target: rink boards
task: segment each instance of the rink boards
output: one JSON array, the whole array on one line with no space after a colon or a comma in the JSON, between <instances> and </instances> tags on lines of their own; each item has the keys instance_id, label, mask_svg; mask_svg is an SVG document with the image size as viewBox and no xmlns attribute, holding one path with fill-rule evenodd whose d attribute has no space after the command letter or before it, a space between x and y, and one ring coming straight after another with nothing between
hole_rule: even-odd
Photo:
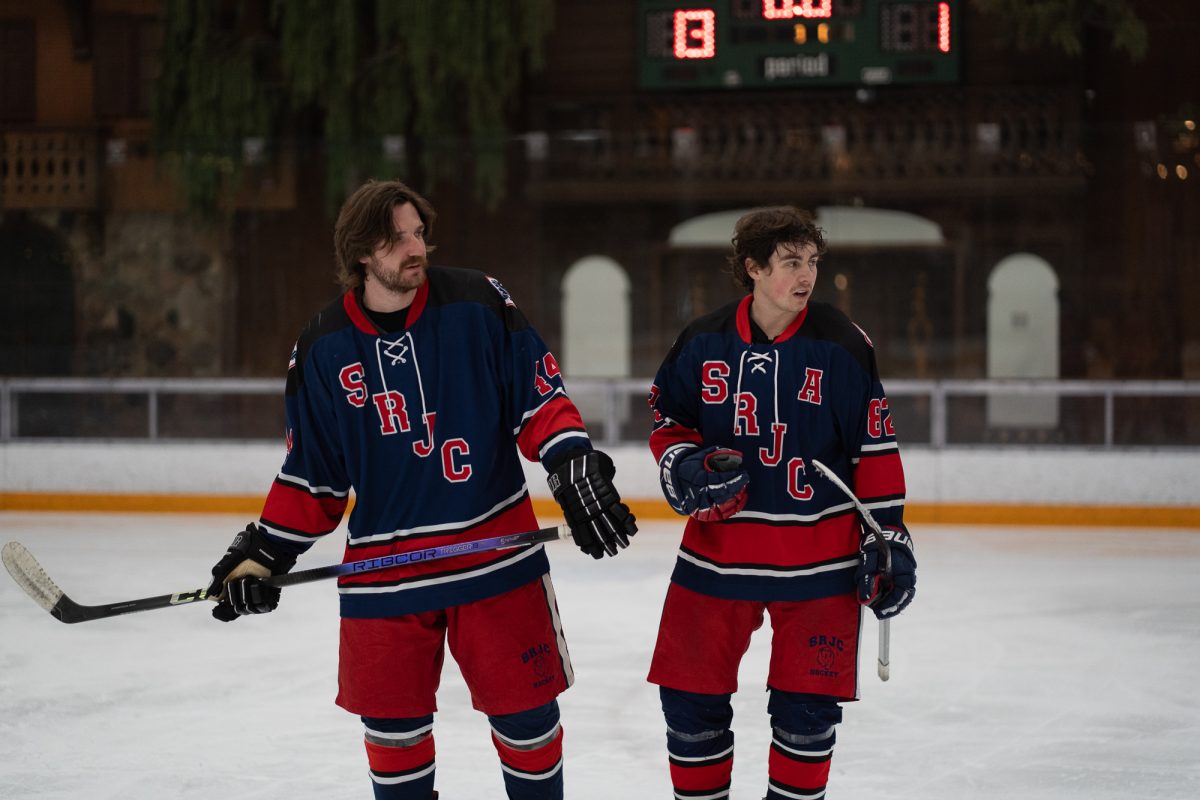
<instances>
[{"instance_id":1,"label":"rink boards","mask_svg":"<svg viewBox=\"0 0 1200 800\"><path fill-rule=\"evenodd\" d=\"M1163 527L1192 527L1200 516L1200 452L1189 450L1042 448L910 448L903 451L908 485L907 519L914 523ZM282 459L282 449L276 446L198 443L49 443L0 445L0 511L212 512L256 515ZM617 466L617 485L639 519L670 519L674 514L660 497L656 468L646 447L624 446L609 450ZM538 464L526 464L527 479L538 517L552 521L558 515Z\"/></svg>"}]
</instances>

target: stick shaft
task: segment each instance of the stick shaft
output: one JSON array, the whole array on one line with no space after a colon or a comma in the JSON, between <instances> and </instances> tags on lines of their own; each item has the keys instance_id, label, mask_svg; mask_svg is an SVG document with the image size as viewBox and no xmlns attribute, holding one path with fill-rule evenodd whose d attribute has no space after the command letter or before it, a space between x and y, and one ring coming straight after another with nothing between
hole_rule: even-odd
<instances>
[{"instance_id":1,"label":"stick shaft","mask_svg":"<svg viewBox=\"0 0 1200 800\"><path fill-rule=\"evenodd\" d=\"M875 534L875 538L880 555L884 575L890 578L891 572L891 553L881 527L868 509L845 483L828 467L814 458L811 463L818 472L832 483L849 498L867 525ZM877 674L881 681L887 681L890 676L890 619L879 620Z\"/></svg>"},{"instance_id":2,"label":"stick shaft","mask_svg":"<svg viewBox=\"0 0 1200 800\"><path fill-rule=\"evenodd\" d=\"M827 479L843 492L851 501L868 527L875 533L876 546L879 551L883 567L882 572L890 579L891 571L891 553L882 529L869 510L854 493L847 484L828 467L814 458L811 463L823 477Z\"/></svg>"},{"instance_id":3,"label":"stick shaft","mask_svg":"<svg viewBox=\"0 0 1200 800\"><path fill-rule=\"evenodd\" d=\"M283 574L264 579L265 583L277 587L290 586L344 575L359 574L408 564L424 562L473 553L527 546L568 538L570 534L566 524L538 530L428 548Z\"/></svg>"},{"instance_id":4,"label":"stick shaft","mask_svg":"<svg viewBox=\"0 0 1200 800\"><path fill-rule=\"evenodd\" d=\"M64 623L77 623L132 613L184 605L207 599L206 588L98 605L82 605L72 600L58 587L28 550L18 542L8 542L3 549L3 562L15 581L36 602ZM351 574L359 574L386 569L411 563L419 563L471 553L528 546L568 538L571 532L565 524L554 527L466 542L450 544L381 557L321 567L270 577L263 581L273 586L283 587Z\"/></svg>"},{"instance_id":5,"label":"stick shaft","mask_svg":"<svg viewBox=\"0 0 1200 800\"><path fill-rule=\"evenodd\" d=\"M879 620L878 646L877 669L877 674L882 681L887 681L890 676L890 635L891 619Z\"/></svg>"}]
</instances>

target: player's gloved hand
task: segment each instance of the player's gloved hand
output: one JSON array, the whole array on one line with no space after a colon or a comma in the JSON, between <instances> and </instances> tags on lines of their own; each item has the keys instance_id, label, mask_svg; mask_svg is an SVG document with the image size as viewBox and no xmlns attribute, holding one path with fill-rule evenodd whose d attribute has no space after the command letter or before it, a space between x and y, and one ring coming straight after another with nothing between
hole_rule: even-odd
<instances>
[{"instance_id":1,"label":"player's gloved hand","mask_svg":"<svg viewBox=\"0 0 1200 800\"><path fill-rule=\"evenodd\" d=\"M860 563L856 571L855 580L859 602L872 608L877 618L883 620L897 615L906 608L915 596L916 572L916 563L910 535L904 530L884 528L884 540L889 543L891 556L891 576L884 574L883 561L875 531L867 530L862 538Z\"/></svg>"},{"instance_id":2,"label":"player's gloved hand","mask_svg":"<svg viewBox=\"0 0 1200 800\"><path fill-rule=\"evenodd\" d=\"M225 554L212 569L212 580L206 591L209 598L217 598L218 602L212 611L213 617L224 622L233 621L242 615L268 613L277 607L281 590L265 584L259 579L288 572L295 564L296 556L282 550L268 539L255 524L251 523L233 539Z\"/></svg>"},{"instance_id":3,"label":"player's gloved hand","mask_svg":"<svg viewBox=\"0 0 1200 800\"><path fill-rule=\"evenodd\" d=\"M749 477L742 465L742 454L736 450L714 446L704 448L678 449L667 453L661 462L660 479L665 497L674 510L680 514L692 516L702 521L717 521L727 519L741 510L746 505Z\"/></svg>"},{"instance_id":4,"label":"player's gloved hand","mask_svg":"<svg viewBox=\"0 0 1200 800\"><path fill-rule=\"evenodd\" d=\"M637 531L635 517L621 500L612 480L615 474L615 468L609 456L600 450L571 452L548 476L548 483L555 499L561 507L575 543L584 552L598 559L606 555L615 556L620 548L628 547L629 540Z\"/></svg>"}]
</instances>

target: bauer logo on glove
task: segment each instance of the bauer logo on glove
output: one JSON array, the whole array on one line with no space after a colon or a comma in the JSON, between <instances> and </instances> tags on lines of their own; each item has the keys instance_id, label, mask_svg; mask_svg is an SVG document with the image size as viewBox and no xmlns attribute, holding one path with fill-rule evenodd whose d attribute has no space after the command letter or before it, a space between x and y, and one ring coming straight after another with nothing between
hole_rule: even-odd
<instances>
[{"instance_id":1,"label":"bauer logo on glove","mask_svg":"<svg viewBox=\"0 0 1200 800\"><path fill-rule=\"evenodd\" d=\"M661 463L660 477L665 497L676 512L705 522L729 519L745 507L749 475L742 466L742 454L736 450L715 446L705 448L694 447L672 449L665 454Z\"/></svg>"},{"instance_id":2,"label":"bauer logo on glove","mask_svg":"<svg viewBox=\"0 0 1200 800\"><path fill-rule=\"evenodd\" d=\"M878 619L888 619L902 612L915 596L916 564L911 538L906 530L886 528L882 530L884 540L889 543L890 565L885 563L874 532L869 530L863 537L860 562L855 578L859 602L871 608Z\"/></svg>"}]
</instances>

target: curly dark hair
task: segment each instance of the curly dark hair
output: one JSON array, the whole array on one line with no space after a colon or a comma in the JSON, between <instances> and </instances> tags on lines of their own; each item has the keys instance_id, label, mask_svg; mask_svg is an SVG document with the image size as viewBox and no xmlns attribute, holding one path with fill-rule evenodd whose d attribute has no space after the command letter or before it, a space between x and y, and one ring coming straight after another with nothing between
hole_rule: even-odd
<instances>
[{"instance_id":1,"label":"curly dark hair","mask_svg":"<svg viewBox=\"0 0 1200 800\"><path fill-rule=\"evenodd\" d=\"M360 260L371 255L382 245L388 246L395 241L396 235L393 224L393 208L409 203L413 205L425 227L425 237L431 237L436 214L431 204L419 194L398 180L386 181L370 180L355 191L343 204L335 224L334 241L337 265L336 274L339 283L348 290L360 287L364 283L365 266ZM427 253L432 253L436 248L427 245Z\"/></svg>"},{"instance_id":2,"label":"curly dark hair","mask_svg":"<svg viewBox=\"0 0 1200 800\"><path fill-rule=\"evenodd\" d=\"M807 211L794 206L776 206L753 209L739 218L735 226L735 234L731 241L735 251L728 259L728 269L735 282L748 292L753 290L754 283L747 271L745 263L747 258L753 259L757 264L765 266L780 244L788 243L798 246L811 243L816 247L818 255L823 255L827 249L823 230L817 226L813 215Z\"/></svg>"}]
</instances>

